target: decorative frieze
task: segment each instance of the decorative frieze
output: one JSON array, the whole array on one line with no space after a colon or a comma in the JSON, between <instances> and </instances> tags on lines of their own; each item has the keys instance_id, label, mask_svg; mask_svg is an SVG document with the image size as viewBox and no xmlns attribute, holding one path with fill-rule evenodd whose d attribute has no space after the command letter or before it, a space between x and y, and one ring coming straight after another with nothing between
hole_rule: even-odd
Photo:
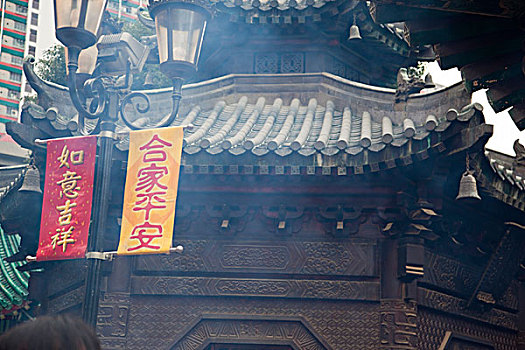
<instances>
[{"instance_id":1,"label":"decorative frieze","mask_svg":"<svg viewBox=\"0 0 525 350\"><path fill-rule=\"evenodd\" d=\"M156 271L161 272L232 272L236 273L241 270L253 273L294 274L307 275L348 276L375 276L378 270L375 257L377 247L374 242L349 241L343 242L295 242L291 241L269 242L259 242L255 241L234 243L230 241L201 240L197 241L178 240L184 247L184 255L154 255L137 257L135 271L139 273Z\"/></svg>"},{"instance_id":2,"label":"decorative frieze","mask_svg":"<svg viewBox=\"0 0 525 350\"><path fill-rule=\"evenodd\" d=\"M293 298L351 300L379 300L379 283L375 282L353 281L296 280L260 279L189 277L162 277L136 276L132 278L131 291L134 294L159 295L200 296L247 296Z\"/></svg>"},{"instance_id":3,"label":"decorative frieze","mask_svg":"<svg viewBox=\"0 0 525 350\"><path fill-rule=\"evenodd\" d=\"M62 295L54 297L49 299L47 306L47 312L51 314L56 314L79 307L82 304L84 295L84 288L85 287L81 286Z\"/></svg>"},{"instance_id":4,"label":"decorative frieze","mask_svg":"<svg viewBox=\"0 0 525 350\"><path fill-rule=\"evenodd\" d=\"M224 343L275 344L270 340L275 339L280 344L288 332L283 332L282 322L293 323L300 322L311 335L308 336L298 328L294 328L298 337L306 341L294 340L293 348L302 349L310 349L308 339L314 338L328 350L377 350L379 339L379 322L378 303L353 301L352 302L311 299L307 301L294 299L231 297L165 297L143 295L131 297L131 306L128 324L127 349L172 349L189 335L201 349L211 342ZM204 331L205 336L200 336L192 330L203 320L214 320L214 332ZM232 334L221 341L212 335L221 333ZM267 322L268 327L258 322ZM239 322L234 327L232 322Z\"/></svg>"},{"instance_id":5,"label":"decorative frieze","mask_svg":"<svg viewBox=\"0 0 525 350\"><path fill-rule=\"evenodd\" d=\"M478 339L477 347L472 347L472 344L465 349L487 350L486 344L492 344L496 350L517 350L517 341L516 331L508 330L460 317L456 317L443 313L420 307L418 313L419 330L418 335L419 340L418 349L441 349L440 346L447 341L446 337L448 332ZM486 347L478 347L480 343ZM462 350L464 348L457 348ZM451 349L457 349L452 347Z\"/></svg>"},{"instance_id":6,"label":"decorative frieze","mask_svg":"<svg viewBox=\"0 0 525 350\"><path fill-rule=\"evenodd\" d=\"M473 291L481 275L482 271L479 266L475 266L444 256L435 254L427 250L425 253L426 269L425 275L422 279L423 282L436 286L440 288L456 292L466 296Z\"/></svg>"},{"instance_id":7,"label":"decorative frieze","mask_svg":"<svg viewBox=\"0 0 525 350\"><path fill-rule=\"evenodd\" d=\"M114 294L104 293L99 302L99 309L97 319L97 332L100 338L122 338L126 337L127 331L127 326L129 311L129 296L125 294Z\"/></svg>"},{"instance_id":8,"label":"decorative frieze","mask_svg":"<svg viewBox=\"0 0 525 350\"><path fill-rule=\"evenodd\" d=\"M265 345L291 345L295 348L299 349L318 350L328 350L303 323L299 321L265 320L258 320L240 319L242 320L228 319L223 320L217 319L203 319L191 329L179 340L170 348L174 350L192 350L202 349L202 344L217 343L248 343L261 345L261 349Z\"/></svg>"},{"instance_id":9,"label":"decorative frieze","mask_svg":"<svg viewBox=\"0 0 525 350\"><path fill-rule=\"evenodd\" d=\"M450 295L424 288L419 288L418 293L418 305L430 308L455 315L469 318L515 331L517 328L518 316L513 313L495 308L485 310L482 308L467 308L467 300Z\"/></svg>"}]
</instances>

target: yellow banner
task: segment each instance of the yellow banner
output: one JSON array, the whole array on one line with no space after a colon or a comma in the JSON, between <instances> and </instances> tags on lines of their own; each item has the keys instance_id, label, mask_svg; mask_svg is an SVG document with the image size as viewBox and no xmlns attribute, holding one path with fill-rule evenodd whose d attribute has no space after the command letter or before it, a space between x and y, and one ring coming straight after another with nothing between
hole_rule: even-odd
<instances>
[{"instance_id":1,"label":"yellow banner","mask_svg":"<svg viewBox=\"0 0 525 350\"><path fill-rule=\"evenodd\" d=\"M126 181L120 239L118 250L118 255L127 255L161 253L168 253L172 242L175 211L183 137L183 127L171 127L130 132L130 140Z\"/></svg>"}]
</instances>

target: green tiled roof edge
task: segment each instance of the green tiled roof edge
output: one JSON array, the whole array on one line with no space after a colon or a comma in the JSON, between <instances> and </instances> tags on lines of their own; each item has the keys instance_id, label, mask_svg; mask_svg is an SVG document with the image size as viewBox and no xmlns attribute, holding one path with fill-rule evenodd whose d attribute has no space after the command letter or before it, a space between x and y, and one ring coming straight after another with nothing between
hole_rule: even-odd
<instances>
[{"instance_id":1,"label":"green tiled roof edge","mask_svg":"<svg viewBox=\"0 0 525 350\"><path fill-rule=\"evenodd\" d=\"M2 313L7 313L7 312L15 309L23 304L28 294L28 284L29 274L26 272L20 272L16 267L24 264L24 262L8 263L3 259L14 254L18 251L18 247L20 240L18 236L14 235L6 235L0 227L0 305L2 308Z\"/></svg>"}]
</instances>

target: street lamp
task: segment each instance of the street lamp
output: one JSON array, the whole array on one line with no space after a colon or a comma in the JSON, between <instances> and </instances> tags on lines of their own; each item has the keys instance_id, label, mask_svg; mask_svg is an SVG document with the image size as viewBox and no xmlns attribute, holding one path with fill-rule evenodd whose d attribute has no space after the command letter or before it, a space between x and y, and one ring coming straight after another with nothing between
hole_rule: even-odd
<instances>
[{"instance_id":1,"label":"street lamp","mask_svg":"<svg viewBox=\"0 0 525 350\"><path fill-rule=\"evenodd\" d=\"M92 220L88 245L88 252L101 252L108 208L108 197L110 181L111 164L116 123L119 117L130 129L143 129L144 125L138 125L127 118L126 109L127 104L133 104L139 113L148 113L150 106L149 98L143 93L129 91L131 80L130 76L133 70L141 70L148 52L140 50L141 44L125 33L102 36L98 39L99 63L103 65L105 60L114 59L113 66L119 66L120 60L126 60L124 85L108 76L108 70L100 69L107 75L100 75L86 79L78 79L77 74L88 71L84 66L79 71L79 55L98 41L96 36L107 0L54 0L56 37L67 47L69 94L79 116L79 125L84 134L99 132L99 155L97 165ZM148 7L156 26L161 71L172 80L172 107L171 112L154 125L146 127L164 127L170 125L177 115L183 81L191 77L196 71L206 25L211 17L209 4L203 0L151 0ZM86 291L82 311L84 320L95 328L97 314L100 285L100 275L101 259L89 259L86 280ZM87 129L84 122L85 118L92 120L91 127ZM137 100L142 100L142 104L132 102Z\"/></svg>"}]
</instances>

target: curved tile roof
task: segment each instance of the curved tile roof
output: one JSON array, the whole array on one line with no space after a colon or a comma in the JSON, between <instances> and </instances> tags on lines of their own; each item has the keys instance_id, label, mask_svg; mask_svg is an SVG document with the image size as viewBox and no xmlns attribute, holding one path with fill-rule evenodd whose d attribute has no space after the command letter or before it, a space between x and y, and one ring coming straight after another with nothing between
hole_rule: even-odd
<instances>
[{"instance_id":1,"label":"curved tile roof","mask_svg":"<svg viewBox=\"0 0 525 350\"><path fill-rule=\"evenodd\" d=\"M376 153L388 148L401 148L411 140L421 141L434 132L440 132L446 129L454 119L460 120L472 116L473 105L465 107L469 100L462 87L458 85L441 91L411 96L406 104L394 104L394 90L369 86L345 80L329 74L273 75L242 75L228 76L185 87L181 111L173 125L193 125L193 129L185 131L184 150L188 155L203 151L213 155L226 152L236 156L247 153L258 156L273 153L282 157L295 153L306 156L318 153L333 156L339 153L354 156L365 150ZM166 91L148 91L153 109L157 108L155 115L161 115L166 112ZM118 146L123 150L128 148L124 139ZM127 131L126 127L121 125L117 131Z\"/></svg>"},{"instance_id":2,"label":"curved tile roof","mask_svg":"<svg viewBox=\"0 0 525 350\"><path fill-rule=\"evenodd\" d=\"M265 97L259 97L256 103L247 103L247 96L243 96L235 103L227 104L224 100L220 100L209 110L190 110L191 118L180 117L173 124L182 125L190 119L193 129L186 131L184 151L190 155L203 150L212 154L227 152L237 155L248 152L261 156L269 152L282 156L295 152L305 156L318 152L328 155L333 155L340 152L356 155L366 149L377 153L389 145L396 147L402 146L411 139L421 140L440 125L443 131L450 123L443 114L439 120L430 114L424 122L417 125L410 117L404 119L402 125L395 125L390 117L384 116L381 122L372 120L371 113L365 110L360 116L351 112L351 108L336 109L334 102L330 100L323 104L319 103L316 98L309 98L307 104L301 104L297 97L288 104L284 104L282 98L277 98L271 103L266 103ZM120 149L126 149L126 144L121 144ZM119 131L126 130L122 126Z\"/></svg>"},{"instance_id":3,"label":"curved tile roof","mask_svg":"<svg viewBox=\"0 0 525 350\"><path fill-rule=\"evenodd\" d=\"M290 9L303 10L309 7L320 8L329 3L337 0L214 0L213 3L219 3L229 8L241 8L244 10L248 10L257 9L263 11L268 11L274 9L280 10L282 11Z\"/></svg>"},{"instance_id":4,"label":"curved tile roof","mask_svg":"<svg viewBox=\"0 0 525 350\"><path fill-rule=\"evenodd\" d=\"M24 164L20 165L0 167L0 201L8 194L10 190L17 186L22 180L28 165Z\"/></svg>"},{"instance_id":5,"label":"curved tile roof","mask_svg":"<svg viewBox=\"0 0 525 350\"><path fill-rule=\"evenodd\" d=\"M0 226L0 315L8 314L28 304L26 300L28 293L28 285L29 273L18 271L17 267L24 265L26 262L18 262L10 263L3 260L16 254L20 245L20 237L17 235L9 235L4 233ZM27 169L27 164L14 166L0 167L0 201L12 190L18 188L22 180Z\"/></svg>"},{"instance_id":6,"label":"curved tile roof","mask_svg":"<svg viewBox=\"0 0 525 350\"><path fill-rule=\"evenodd\" d=\"M521 165L515 163L516 158L491 150L486 150L484 154L488 161L493 172L494 172L495 178L490 184L489 188L496 194L495 197L512 206L525 211L525 168Z\"/></svg>"},{"instance_id":7,"label":"curved tile roof","mask_svg":"<svg viewBox=\"0 0 525 350\"><path fill-rule=\"evenodd\" d=\"M16 268L25 264L25 262L19 262L9 263L4 261L4 259L17 253L20 242L20 237L17 235L6 235L0 227L0 258L1 260L0 265L0 314L8 314L26 305L27 303L29 273L20 271Z\"/></svg>"},{"instance_id":8,"label":"curved tile roof","mask_svg":"<svg viewBox=\"0 0 525 350\"><path fill-rule=\"evenodd\" d=\"M207 81L184 86L179 114L173 124L178 125L193 124L192 128L185 131L184 152L188 155L206 154L214 156L219 154L233 156L249 155L259 157L273 154L284 160L293 155L295 164L313 164L309 157L323 156L337 158L340 165L353 166L398 159L427 150L438 145L441 134L453 123L465 123L482 108L476 104L470 105L470 96L460 84L442 90L425 92L409 96L406 102L395 102L395 90L367 85L347 80L328 73L308 73L304 74L247 74L229 75ZM22 119L30 117L33 123L55 137L81 134L75 112L68 100L67 91L61 87L38 80L34 87L39 93L40 106L32 104L24 107ZM169 111L171 93L169 89L145 91L151 102L150 110L147 115L141 115L130 105L125 109L131 119L146 125L154 123ZM116 146L122 150L129 148L125 137ZM120 120L116 131L125 133L128 129ZM210 157L209 164L217 163L218 157L214 162Z\"/></svg>"}]
</instances>

